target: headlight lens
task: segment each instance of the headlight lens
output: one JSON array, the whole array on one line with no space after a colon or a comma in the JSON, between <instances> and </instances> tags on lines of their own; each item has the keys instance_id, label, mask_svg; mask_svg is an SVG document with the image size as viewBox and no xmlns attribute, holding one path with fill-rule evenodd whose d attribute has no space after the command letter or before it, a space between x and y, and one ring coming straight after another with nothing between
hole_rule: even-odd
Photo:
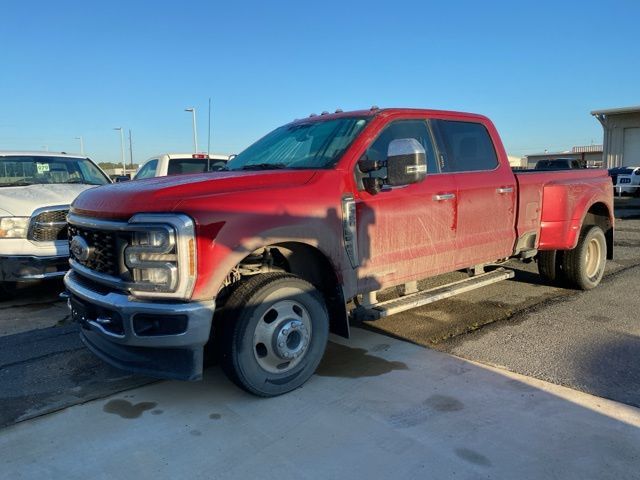
<instances>
[{"instance_id":1,"label":"headlight lens","mask_svg":"<svg viewBox=\"0 0 640 480\"><path fill-rule=\"evenodd\" d=\"M143 291L174 291L178 282L177 254L174 229L168 226L156 226L152 229L133 232L131 245L125 249L125 264L132 272L136 288Z\"/></svg>"},{"instance_id":2,"label":"headlight lens","mask_svg":"<svg viewBox=\"0 0 640 480\"><path fill-rule=\"evenodd\" d=\"M26 238L29 224L29 217L0 217L0 239L5 238Z\"/></svg>"}]
</instances>

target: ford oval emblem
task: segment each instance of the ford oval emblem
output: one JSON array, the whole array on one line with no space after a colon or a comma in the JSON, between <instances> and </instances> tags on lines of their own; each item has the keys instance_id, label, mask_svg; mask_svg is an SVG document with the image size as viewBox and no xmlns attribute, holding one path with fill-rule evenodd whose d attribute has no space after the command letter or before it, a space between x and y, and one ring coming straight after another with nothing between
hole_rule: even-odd
<instances>
[{"instance_id":1,"label":"ford oval emblem","mask_svg":"<svg viewBox=\"0 0 640 480\"><path fill-rule=\"evenodd\" d=\"M74 257L80 261L85 262L92 256L93 250L87 243L85 239L79 236L73 236L70 242L70 250Z\"/></svg>"}]
</instances>

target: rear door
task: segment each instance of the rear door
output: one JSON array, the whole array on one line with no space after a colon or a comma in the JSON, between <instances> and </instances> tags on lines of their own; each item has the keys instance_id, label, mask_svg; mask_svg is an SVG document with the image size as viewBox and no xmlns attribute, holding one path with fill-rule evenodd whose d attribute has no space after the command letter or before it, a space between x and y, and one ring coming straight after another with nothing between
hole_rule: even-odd
<instances>
[{"instance_id":1,"label":"rear door","mask_svg":"<svg viewBox=\"0 0 640 480\"><path fill-rule=\"evenodd\" d=\"M458 195L458 224L456 242L456 264L460 266L470 266L506 257L512 254L515 240L515 219L516 191L515 178L507 162L500 163L491 137L486 127L482 123L450 120L435 120L433 123L439 146L442 171L454 176Z\"/></svg>"},{"instance_id":2,"label":"rear door","mask_svg":"<svg viewBox=\"0 0 640 480\"><path fill-rule=\"evenodd\" d=\"M358 232L358 248L359 252L358 287L360 292L374 290L439 273L452 270L452 256L455 249L456 210L457 206L455 179L449 174L441 174L438 167L432 138L426 119L394 120L386 126L364 153L368 160L386 161L388 145L393 139L414 138L424 146L427 157L427 177L421 182L401 187L386 187L374 196L360 188L356 209ZM369 175L386 178L386 167Z\"/></svg>"}]
</instances>

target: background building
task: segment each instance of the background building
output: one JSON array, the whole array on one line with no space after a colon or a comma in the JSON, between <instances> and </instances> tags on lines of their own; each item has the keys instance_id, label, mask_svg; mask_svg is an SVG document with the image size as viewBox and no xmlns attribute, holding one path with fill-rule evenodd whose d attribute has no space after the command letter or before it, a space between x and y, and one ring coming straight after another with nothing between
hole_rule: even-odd
<instances>
[{"instance_id":1,"label":"background building","mask_svg":"<svg viewBox=\"0 0 640 480\"><path fill-rule=\"evenodd\" d=\"M603 145L589 145L587 146L575 146L570 150L559 152L547 152L532 154L525 156L526 162L526 168L535 168L536 163L541 160L567 159L578 160L582 162L588 167L596 168L604 166L603 157Z\"/></svg>"},{"instance_id":2,"label":"background building","mask_svg":"<svg viewBox=\"0 0 640 480\"><path fill-rule=\"evenodd\" d=\"M640 166L640 106L628 107L593 111L590 113L599 120L604 129L604 161L607 168L622 166Z\"/></svg>"}]
</instances>

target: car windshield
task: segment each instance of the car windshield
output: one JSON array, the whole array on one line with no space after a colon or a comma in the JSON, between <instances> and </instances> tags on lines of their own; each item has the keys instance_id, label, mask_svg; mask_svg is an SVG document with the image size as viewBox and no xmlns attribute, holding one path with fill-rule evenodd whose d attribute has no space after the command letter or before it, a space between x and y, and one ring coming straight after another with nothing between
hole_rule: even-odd
<instances>
[{"instance_id":1,"label":"car windshield","mask_svg":"<svg viewBox=\"0 0 640 480\"><path fill-rule=\"evenodd\" d=\"M23 186L35 184L78 184L101 185L109 183L108 179L90 160L83 158L48 156L20 156L8 156L0 157L0 187L13 186Z\"/></svg>"},{"instance_id":2,"label":"car windshield","mask_svg":"<svg viewBox=\"0 0 640 480\"><path fill-rule=\"evenodd\" d=\"M256 142L227 163L226 170L235 170L308 169L332 168L367 123L367 118L359 118L340 118L331 120L296 123L283 126L275 130Z\"/></svg>"},{"instance_id":3,"label":"car windshield","mask_svg":"<svg viewBox=\"0 0 640 480\"><path fill-rule=\"evenodd\" d=\"M618 167L610 169L609 168L609 173L612 174L631 174L635 171L634 170L633 168L623 167Z\"/></svg>"}]
</instances>

